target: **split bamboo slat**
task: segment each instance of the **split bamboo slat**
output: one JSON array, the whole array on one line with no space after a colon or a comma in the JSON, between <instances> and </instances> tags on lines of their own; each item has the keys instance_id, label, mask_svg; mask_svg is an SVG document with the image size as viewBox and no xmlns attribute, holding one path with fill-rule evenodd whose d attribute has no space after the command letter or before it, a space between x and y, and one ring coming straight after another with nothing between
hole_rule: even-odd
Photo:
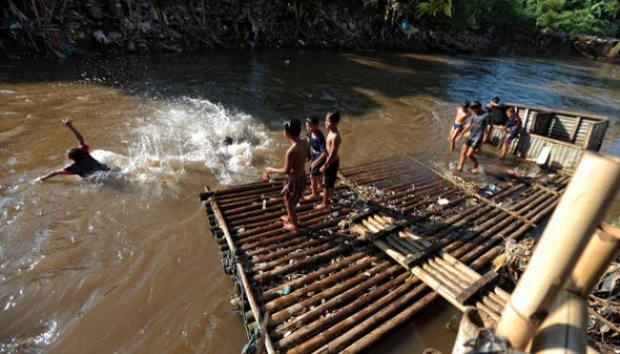
<instances>
[{"instance_id":1,"label":"split bamboo slat","mask_svg":"<svg viewBox=\"0 0 620 354\"><path fill-rule=\"evenodd\" d=\"M297 207L298 217L303 230L299 232L284 231L281 218L285 213L281 194L282 179L223 188L201 194L209 225L217 244L225 271L232 276L241 292L239 304L248 332L262 328L261 343L268 353L328 353L339 352L360 353L414 316L439 296L446 298L457 308L464 309L466 304L476 307L496 322L510 295L494 284L494 275L485 273L494 257L501 252L504 239L519 239L553 209L568 179L542 183L540 188L524 182L503 186L501 191L481 197L410 158L340 169L342 182L336 186L336 199L329 210L314 210L311 206L319 201L301 201ZM370 243L360 238L361 234L369 236Z\"/></svg>"}]
</instances>

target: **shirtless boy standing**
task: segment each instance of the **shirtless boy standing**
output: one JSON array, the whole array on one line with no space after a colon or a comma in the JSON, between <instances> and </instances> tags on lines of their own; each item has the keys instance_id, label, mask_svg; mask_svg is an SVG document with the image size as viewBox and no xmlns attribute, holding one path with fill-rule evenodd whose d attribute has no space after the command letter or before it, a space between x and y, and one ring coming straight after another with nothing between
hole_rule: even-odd
<instances>
[{"instance_id":1,"label":"shirtless boy standing","mask_svg":"<svg viewBox=\"0 0 620 354\"><path fill-rule=\"evenodd\" d=\"M311 158L309 145L307 141L300 139L301 127L301 123L298 119L290 118L284 125L284 134L291 144L291 147L286 152L284 164L282 168L269 167L265 168L263 175L263 179L269 179L269 174L273 173L286 175L282 193L287 213L287 215L281 217L284 223L283 228L292 231L299 231L295 208L303 194L306 185L305 162Z\"/></svg>"},{"instance_id":2,"label":"shirtless boy standing","mask_svg":"<svg viewBox=\"0 0 620 354\"><path fill-rule=\"evenodd\" d=\"M324 190L322 203L315 206L314 208L318 210L327 208L333 194L333 190L336 182L339 165L339 157L338 152L341 141L341 136L338 130L338 124L340 120L340 114L338 110L327 114L326 119L326 126L329 131L326 140L327 158L325 164L321 167L320 172L323 173L323 184Z\"/></svg>"},{"instance_id":3,"label":"shirtless boy standing","mask_svg":"<svg viewBox=\"0 0 620 354\"><path fill-rule=\"evenodd\" d=\"M449 139L450 143L450 152L453 152L455 150L456 142L460 137L463 130L463 126L467 117L468 117L470 113L469 111L470 103L469 101L464 101L459 107L455 116L454 123L451 130Z\"/></svg>"}]
</instances>

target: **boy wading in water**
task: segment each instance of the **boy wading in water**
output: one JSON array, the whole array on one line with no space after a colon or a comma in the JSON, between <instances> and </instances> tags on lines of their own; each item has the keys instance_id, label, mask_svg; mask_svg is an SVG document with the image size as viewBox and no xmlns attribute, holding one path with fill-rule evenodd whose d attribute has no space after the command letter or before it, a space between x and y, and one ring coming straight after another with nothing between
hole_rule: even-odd
<instances>
[{"instance_id":1,"label":"boy wading in water","mask_svg":"<svg viewBox=\"0 0 620 354\"><path fill-rule=\"evenodd\" d=\"M292 231L299 231L295 207L302 196L306 186L305 161L310 159L310 149L307 141L300 139L301 127L301 122L297 119L291 118L284 124L284 134L291 143L291 147L287 151L285 156L284 167L280 168L269 167L265 168L262 179L269 179L269 174L273 173L286 175L282 193L287 213L287 215L282 217L284 223L283 228Z\"/></svg>"},{"instance_id":2,"label":"boy wading in water","mask_svg":"<svg viewBox=\"0 0 620 354\"><path fill-rule=\"evenodd\" d=\"M321 182L321 172L320 170L325 163L327 156L325 137L319 128L319 118L314 115L307 118L306 123L307 135L311 150L311 164L310 168L311 182L311 194L303 198L306 200L315 199L318 195L319 189Z\"/></svg>"},{"instance_id":3,"label":"boy wading in water","mask_svg":"<svg viewBox=\"0 0 620 354\"><path fill-rule=\"evenodd\" d=\"M82 136L73 126L70 118L62 120L63 125L70 129L78 140L79 147L69 149L67 152L67 157L74 161L71 165L59 170L53 171L41 177L40 180L43 181L58 175L78 175L81 177L86 177L93 174L98 171L108 171L111 169L106 165L101 163L94 159L90 154L90 147L86 145Z\"/></svg>"},{"instance_id":4,"label":"boy wading in water","mask_svg":"<svg viewBox=\"0 0 620 354\"><path fill-rule=\"evenodd\" d=\"M471 105L472 112L470 120L463 131L463 135L469 131L470 133L469 137L465 144L462 147L459 162L457 169L458 171L462 171L466 158L470 158L473 161L474 165L471 170L472 173L477 173L479 164L475 156L476 151L481 147L482 142L485 130L489 122L489 114L482 111L480 102L476 101Z\"/></svg>"},{"instance_id":5,"label":"boy wading in water","mask_svg":"<svg viewBox=\"0 0 620 354\"><path fill-rule=\"evenodd\" d=\"M450 143L450 152L453 152L455 150L456 142L460 137L463 130L463 126L466 120L470 113L469 111L470 105L470 101L464 101L461 105L457 110L454 121L453 126L451 130L449 139Z\"/></svg>"},{"instance_id":6,"label":"boy wading in water","mask_svg":"<svg viewBox=\"0 0 620 354\"><path fill-rule=\"evenodd\" d=\"M327 208L333 194L333 190L336 182L339 165L339 159L338 150L341 143L341 136L338 130L338 124L340 120L340 114L338 110L327 114L326 119L326 126L329 131L326 141L327 157L325 164L321 167L320 172L324 174L323 179L324 192L323 193L323 200L321 204L315 206L314 208L318 210Z\"/></svg>"}]
</instances>

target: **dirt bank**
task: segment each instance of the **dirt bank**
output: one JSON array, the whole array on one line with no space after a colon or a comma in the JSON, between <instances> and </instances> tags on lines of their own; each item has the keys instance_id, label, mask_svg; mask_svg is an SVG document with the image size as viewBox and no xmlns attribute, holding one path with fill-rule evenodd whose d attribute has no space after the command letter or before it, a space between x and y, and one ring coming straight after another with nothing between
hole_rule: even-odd
<instances>
[{"instance_id":1,"label":"dirt bank","mask_svg":"<svg viewBox=\"0 0 620 354\"><path fill-rule=\"evenodd\" d=\"M531 30L498 30L490 29L480 33L466 31L452 32L437 28L425 28L416 22L412 23L398 11L381 11L379 7L352 6L343 1L335 1L329 5L313 6L302 0L286 2L240 0L236 1L205 0L173 1L151 0L73 0L31 1L8 0L2 5L4 30L0 36L0 53L5 57L55 56L60 58L99 55L119 55L186 51L222 48L318 48L352 50L388 49L409 50L422 53L441 52L486 55L498 54L572 56L584 55L594 59L606 57L616 43L593 40L576 40L554 34Z\"/></svg>"}]
</instances>

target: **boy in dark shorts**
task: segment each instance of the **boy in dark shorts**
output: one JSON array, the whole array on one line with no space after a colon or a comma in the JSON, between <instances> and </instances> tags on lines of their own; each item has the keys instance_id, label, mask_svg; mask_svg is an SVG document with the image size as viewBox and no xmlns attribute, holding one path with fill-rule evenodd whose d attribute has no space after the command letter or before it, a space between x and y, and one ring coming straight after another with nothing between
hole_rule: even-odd
<instances>
[{"instance_id":1,"label":"boy in dark shorts","mask_svg":"<svg viewBox=\"0 0 620 354\"><path fill-rule=\"evenodd\" d=\"M500 103L500 96L496 96L489 101L486 109L490 116L488 125L484 137L483 142L487 142L492 136L494 127L497 126L503 127L506 123L507 119L506 112L507 107Z\"/></svg>"},{"instance_id":2,"label":"boy in dark shorts","mask_svg":"<svg viewBox=\"0 0 620 354\"><path fill-rule=\"evenodd\" d=\"M106 165L101 163L94 159L90 154L90 147L86 145L82 136L72 124L72 120L69 118L62 120L63 125L70 129L78 140L79 147L69 149L67 152L67 157L74 161L71 165L59 170L53 171L41 177L40 180L43 181L58 175L78 175L81 177L87 177L99 171L108 171L111 169Z\"/></svg>"},{"instance_id":3,"label":"boy in dark shorts","mask_svg":"<svg viewBox=\"0 0 620 354\"><path fill-rule=\"evenodd\" d=\"M321 167L320 172L323 173L323 184L324 190L322 203L315 206L314 209L324 209L328 207L331 198L333 194L333 190L336 182L339 165L339 157L338 152L341 141L341 136L338 130L338 124L340 120L340 114L338 110L327 114L326 119L326 126L329 131L326 141L327 156L325 164Z\"/></svg>"},{"instance_id":4,"label":"boy in dark shorts","mask_svg":"<svg viewBox=\"0 0 620 354\"><path fill-rule=\"evenodd\" d=\"M269 174L273 173L286 175L282 193L287 213L287 215L282 216L283 228L290 231L299 231L295 208L303 194L306 185L305 162L310 159L310 149L307 141L300 139L301 127L301 123L298 119L291 118L284 124L284 134L291 144L291 147L286 152L284 164L283 168L267 167L263 173L263 179L269 179Z\"/></svg>"},{"instance_id":5,"label":"boy in dark shorts","mask_svg":"<svg viewBox=\"0 0 620 354\"><path fill-rule=\"evenodd\" d=\"M321 177L320 169L324 165L327 154L325 138L319 127L319 118L315 115L311 115L306 121L307 136L311 151L311 163L310 167L311 183L311 194L303 198L308 200L316 198L318 195Z\"/></svg>"},{"instance_id":6,"label":"boy in dark shorts","mask_svg":"<svg viewBox=\"0 0 620 354\"><path fill-rule=\"evenodd\" d=\"M462 147L459 162L457 169L458 171L462 171L466 158L469 158L473 161L474 165L470 172L476 173L479 165L477 160L474 155L481 146L485 130L489 122L490 117L488 113L482 111L482 108L480 102L476 101L471 106L472 113L470 119L463 132L464 136L469 130L470 134L466 142Z\"/></svg>"},{"instance_id":7,"label":"boy in dark shorts","mask_svg":"<svg viewBox=\"0 0 620 354\"><path fill-rule=\"evenodd\" d=\"M507 113L508 119L506 123L505 128L507 132L502 144L501 151L498 159L503 159L508 151L508 148L511 143L517 136L522 123L521 119L513 107L509 107Z\"/></svg>"}]
</instances>

